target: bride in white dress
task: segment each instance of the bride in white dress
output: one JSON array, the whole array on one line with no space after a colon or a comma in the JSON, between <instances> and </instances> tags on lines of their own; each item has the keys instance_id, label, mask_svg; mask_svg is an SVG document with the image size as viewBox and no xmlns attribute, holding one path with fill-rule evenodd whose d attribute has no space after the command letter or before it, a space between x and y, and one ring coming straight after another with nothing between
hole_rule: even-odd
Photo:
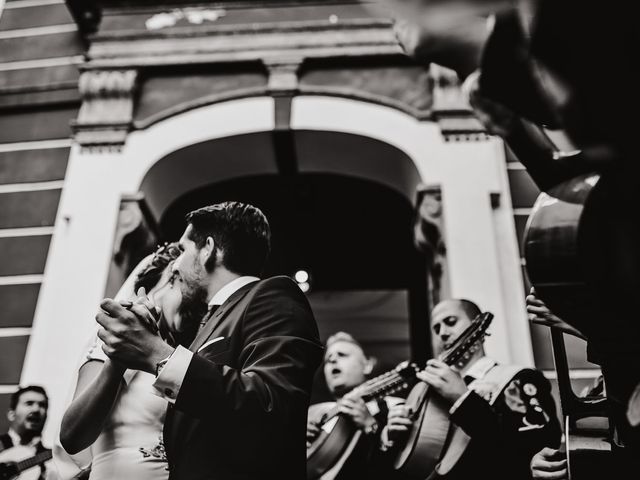
<instances>
[{"instance_id":1,"label":"bride in white dress","mask_svg":"<svg viewBox=\"0 0 640 480\"><path fill-rule=\"evenodd\" d=\"M139 480L164 480L168 478L168 466L162 440L162 431L167 405L166 401L153 393L152 385L156 376L144 372L127 370L109 359L102 349L102 342L96 337L94 344L87 353L86 359L80 368L73 401L66 411L61 426L60 441L67 453L74 455L90 447L91 459L90 480L132 479ZM134 292L143 286L148 292L148 299L162 312L158 325L162 335L174 343L189 344L195 335L200 320L206 311L206 303L182 302L179 281L171 272L171 265L181 251L173 244L161 248L138 266L119 294L119 299L135 300Z\"/></svg>"}]
</instances>

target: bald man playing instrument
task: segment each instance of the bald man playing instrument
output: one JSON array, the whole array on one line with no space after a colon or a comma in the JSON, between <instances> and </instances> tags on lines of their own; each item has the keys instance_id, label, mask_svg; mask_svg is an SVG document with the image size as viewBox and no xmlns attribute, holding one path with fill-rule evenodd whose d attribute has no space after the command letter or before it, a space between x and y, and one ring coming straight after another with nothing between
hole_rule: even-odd
<instances>
[{"instance_id":1,"label":"bald man playing instrument","mask_svg":"<svg viewBox=\"0 0 640 480\"><path fill-rule=\"evenodd\" d=\"M469 444L455 466L443 476L435 471L431 478L444 478L451 480L474 478L501 478L524 479L531 478L529 465L534 454L547 446L557 447L560 440L560 428L549 383L538 370L502 365L485 355L484 346L480 343L454 367L436 359L429 360L424 371L417 373L420 380L427 383L445 402L448 407L452 426L462 429L470 438ZM441 302L432 310L431 327L437 353L445 352L454 346L455 342L481 312L477 305L466 299L454 299ZM412 421L406 406L401 404L390 408L388 419L381 436L383 448L391 452L409 431Z\"/></svg>"}]
</instances>

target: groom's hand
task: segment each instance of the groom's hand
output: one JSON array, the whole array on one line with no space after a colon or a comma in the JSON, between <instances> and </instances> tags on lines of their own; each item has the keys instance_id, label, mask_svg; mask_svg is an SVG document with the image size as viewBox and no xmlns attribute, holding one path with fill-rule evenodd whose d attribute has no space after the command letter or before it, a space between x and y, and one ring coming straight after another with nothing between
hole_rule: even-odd
<instances>
[{"instance_id":1,"label":"groom's hand","mask_svg":"<svg viewBox=\"0 0 640 480\"><path fill-rule=\"evenodd\" d=\"M96 320L102 327L98 332L98 336L104 343L103 349L105 354L120 364L130 369L139 370L155 374L156 364L170 355L174 349L163 341L158 334L151 330L148 325L156 321L147 306L135 303L127 308L112 299L104 299L101 303L101 310L96 316Z\"/></svg>"}]
</instances>

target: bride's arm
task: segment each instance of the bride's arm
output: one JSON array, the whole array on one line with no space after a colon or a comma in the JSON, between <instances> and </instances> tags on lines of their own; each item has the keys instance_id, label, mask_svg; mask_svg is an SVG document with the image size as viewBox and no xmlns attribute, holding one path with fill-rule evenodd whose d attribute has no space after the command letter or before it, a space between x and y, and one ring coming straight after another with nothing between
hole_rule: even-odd
<instances>
[{"instance_id":1,"label":"bride's arm","mask_svg":"<svg viewBox=\"0 0 640 480\"><path fill-rule=\"evenodd\" d=\"M110 414L123 382L124 368L111 361L104 353L101 348L102 342L96 338L96 342L87 357L87 361L80 367L73 400L67 409L62 420L60 435L60 441L65 450L72 455L81 451L93 444L101 432ZM116 300L128 300L134 297L134 284L139 274L151 261L154 255L149 255L139 263L127 279L116 296Z\"/></svg>"},{"instance_id":2,"label":"bride's arm","mask_svg":"<svg viewBox=\"0 0 640 480\"><path fill-rule=\"evenodd\" d=\"M80 368L76 390L73 401L64 414L61 427L60 440L63 447L70 454L75 454L93 444L101 432L117 397L123 381L124 369L109 360L103 361L93 359L87 362Z\"/></svg>"}]
</instances>

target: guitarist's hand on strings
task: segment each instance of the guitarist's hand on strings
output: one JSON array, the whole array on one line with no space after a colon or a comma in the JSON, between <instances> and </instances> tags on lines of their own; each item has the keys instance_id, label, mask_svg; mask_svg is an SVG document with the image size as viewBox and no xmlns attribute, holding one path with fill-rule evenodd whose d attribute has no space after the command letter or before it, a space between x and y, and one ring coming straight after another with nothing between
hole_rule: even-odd
<instances>
[{"instance_id":1,"label":"guitarist's hand on strings","mask_svg":"<svg viewBox=\"0 0 640 480\"><path fill-rule=\"evenodd\" d=\"M307 425L307 436L306 434L307 442L307 449L313 441L319 436L321 430L318 422L308 418Z\"/></svg>"},{"instance_id":2,"label":"guitarist's hand on strings","mask_svg":"<svg viewBox=\"0 0 640 480\"><path fill-rule=\"evenodd\" d=\"M349 416L358 427L366 432L370 432L377 429L377 422L371 414L364 401L361 397L354 395L347 394L337 401L340 412Z\"/></svg>"},{"instance_id":3,"label":"guitarist's hand on strings","mask_svg":"<svg viewBox=\"0 0 640 480\"><path fill-rule=\"evenodd\" d=\"M418 378L426 383L436 390L438 394L451 404L455 403L456 400L466 393L467 387L464 381L458 372L442 361L432 359L427 362L426 368L416 374Z\"/></svg>"},{"instance_id":4,"label":"guitarist's hand on strings","mask_svg":"<svg viewBox=\"0 0 640 480\"><path fill-rule=\"evenodd\" d=\"M389 407L387 422L385 429L388 441L392 443L406 435L413 423L409 409L404 403L403 403Z\"/></svg>"}]
</instances>

